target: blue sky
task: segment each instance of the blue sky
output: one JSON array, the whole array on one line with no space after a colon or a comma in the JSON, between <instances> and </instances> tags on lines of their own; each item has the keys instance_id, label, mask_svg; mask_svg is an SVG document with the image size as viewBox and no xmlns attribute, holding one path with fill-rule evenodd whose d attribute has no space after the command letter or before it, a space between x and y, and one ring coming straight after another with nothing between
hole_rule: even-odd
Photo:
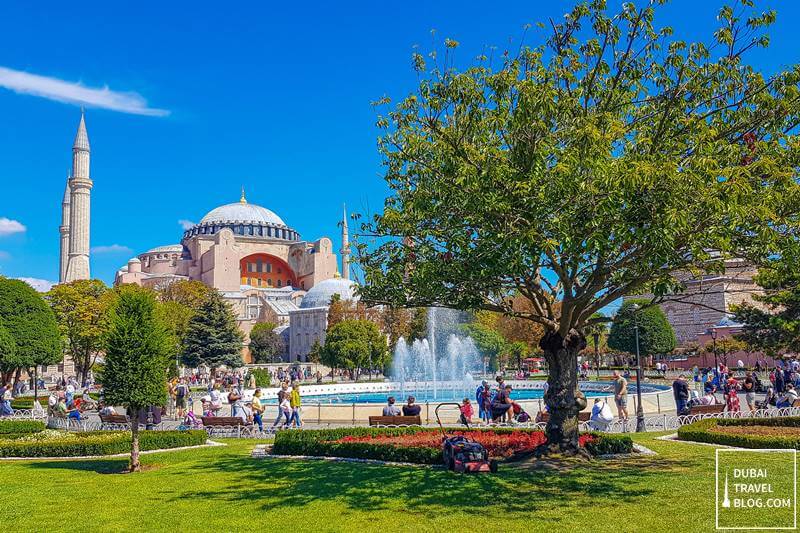
<instances>
[{"instance_id":1,"label":"blue sky","mask_svg":"<svg viewBox=\"0 0 800 533\"><path fill-rule=\"evenodd\" d=\"M215 206L238 200L242 184L250 201L272 209L306 238L333 237L338 249L338 223L342 203L359 212L379 210L386 192L376 147L375 113L369 103L386 94L398 99L413 89L416 77L409 65L413 45L428 49L432 29L461 43L457 56L465 65L487 45L516 48L524 24L561 18L572 2L505 2L498 8L487 2L282 3L248 2L140 2L124 6L116 2L44 2L0 3L0 151L2 190L0 197L0 275L57 280L60 206L81 104L53 99L88 99L86 119L92 148L92 274L110 284L116 269L131 256L158 245L178 242L182 231L179 220L196 221ZM795 27L800 8L795 2L772 2L779 14L769 51L755 53L756 64L768 73L798 61L798 40ZM688 39L706 38L713 31L719 2L678 0L666 7L658 20L675 28L678 36ZM539 43L539 30L532 30L527 42Z\"/></svg>"}]
</instances>

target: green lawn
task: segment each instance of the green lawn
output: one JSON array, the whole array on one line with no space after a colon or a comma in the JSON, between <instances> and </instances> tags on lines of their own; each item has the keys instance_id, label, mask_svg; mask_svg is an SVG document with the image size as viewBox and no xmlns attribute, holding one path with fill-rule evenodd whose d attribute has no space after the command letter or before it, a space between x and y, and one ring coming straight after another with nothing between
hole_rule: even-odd
<instances>
[{"instance_id":1,"label":"green lawn","mask_svg":"<svg viewBox=\"0 0 800 533\"><path fill-rule=\"evenodd\" d=\"M499 475L464 476L426 468L373 466L315 461L255 460L248 456L255 443L251 440L229 440L226 447L162 453L142 456L148 471L133 475L119 474L127 462L122 459L74 461L0 461L0 484L3 494L0 525L4 531L84 530L195 531L479 531L712 531L714 526L714 447L656 441L650 436L640 436L636 439L660 454L625 462L601 461L549 471L524 471L502 466Z\"/></svg>"}]
</instances>

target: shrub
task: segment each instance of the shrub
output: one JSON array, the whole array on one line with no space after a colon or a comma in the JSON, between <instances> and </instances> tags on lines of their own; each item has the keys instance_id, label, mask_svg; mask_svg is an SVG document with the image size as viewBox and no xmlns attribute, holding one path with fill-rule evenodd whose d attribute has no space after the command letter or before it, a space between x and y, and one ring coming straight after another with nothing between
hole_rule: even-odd
<instances>
[{"instance_id":1,"label":"shrub","mask_svg":"<svg viewBox=\"0 0 800 533\"><path fill-rule=\"evenodd\" d=\"M131 443L130 433L113 431L94 431L90 432L76 432L62 438L36 442L32 441L0 440L0 457L57 457L106 455L126 453L130 451ZM205 443L207 436L204 431L145 431L140 434L140 446L142 451L198 445Z\"/></svg>"},{"instance_id":2,"label":"shrub","mask_svg":"<svg viewBox=\"0 0 800 533\"><path fill-rule=\"evenodd\" d=\"M24 434L37 433L43 431L46 426L43 421L33 420L0 420L0 438L5 438L5 435L12 434Z\"/></svg>"},{"instance_id":3,"label":"shrub","mask_svg":"<svg viewBox=\"0 0 800 533\"><path fill-rule=\"evenodd\" d=\"M714 430L719 427L741 426L746 427L759 426L782 427L800 427L800 417L780 417L776 418L718 419L711 418L703 420L678 428L678 437L683 440L725 445L744 448L761 448L800 449L800 432L795 436L775 436L736 434L723 433Z\"/></svg>"},{"instance_id":4,"label":"shrub","mask_svg":"<svg viewBox=\"0 0 800 533\"><path fill-rule=\"evenodd\" d=\"M270 371L266 369L255 368L250 371L255 378L257 388L258 387L269 387L271 383L271 376Z\"/></svg>"},{"instance_id":5,"label":"shrub","mask_svg":"<svg viewBox=\"0 0 800 533\"><path fill-rule=\"evenodd\" d=\"M441 464L441 448L428 445L420 446L407 446L378 441L348 440L344 438L362 439L371 437L384 438L395 436L411 435L423 432L438 432L429 428L416 427L398 428L365 428L340 428L324 430L290 431L279 432L275 438L273 453L277 455L300 455L342 457L425 464ZM619 453L630 453L634 447L630 437L623 435L613 435L602 433L586 433L582 439L591 455ZM520 428L496 428L489 431L499 435L520 432L533 433L542 431ZM486 431L479 429L457 431L464 434Z\"/></svg>"}]
</instances>

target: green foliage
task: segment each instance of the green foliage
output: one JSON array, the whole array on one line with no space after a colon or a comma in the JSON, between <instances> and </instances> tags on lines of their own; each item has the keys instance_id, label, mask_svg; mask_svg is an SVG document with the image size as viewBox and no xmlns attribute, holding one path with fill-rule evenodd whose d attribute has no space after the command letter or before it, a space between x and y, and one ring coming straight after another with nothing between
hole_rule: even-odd
<instances>
[{"instance_id":1,"label":"green foliage","mask_svg":"<svg viewBox=\"0 0 800 533\"><path fill-rule=\"evenodd\" d=\"M58 363L62 358L62 345L55 316L42 297L29 285L23 281L0 277L0 327L9 335L5 337L6 344L9 336L14 342L13 349L0 350L0 371L10 372L20 368L27 368L37 365Z\"/></svg>"},{"instance_id":2,"label":"green foliage","mask_svg":"<svg viewBox=\"0 0 800 533\"><path fill-rule=\"evenodd\" d=\"M161 303L161 308L166 322L174 336L176 353L182 353L184 349L184 342L190 320L195 316L201 307L215 291L200 281L188 280L180 280L169 283L158 291L158 298Z\"/></svg>"},{"instance_id":3,"label":"green foliage","mask_svg":"<svg viewBox=\"0 0 800 533\"><path fill-rule=\"evenodd\" d=\"M800 353L800 274L797 270L797 254L791 253L783 255L779 261L760 271L756 277L756 281L763 289L763 294L756 294L752 297L763 305L763 309L747 304L735 308L735 320L743 324L742 332L736 336L754 350L761 350L773 356L782 351Z\"/></svg>"},{"instance_id":4,"label":"green foliage","mask_svg":"<svg viewBox=\"0 0 800 533\"><path fill-rule=\"evenodd\" d=\"M172 351L169 332L156 311L157 303L151 291L133 285L120 287L118 297L111 309L110 326L106 344L105 365L102 375L105 400L107 404L124 406L136 410L152 405L163 405L166 399L166 371Z\"/></svg>"},{"instance_id":5,"label":"green foliage","mask_svg":"<svg viewBox=\"0 0 800 533\"><path fill-rule=\"evenodd\" d=\"M348 320L341 321L328 331L321 353L322 362L329 367L354 370L358 373L371 365L374 368L383 368L389 364L391 358L385 337L381 333L376 324L367 320Z\"/></svg>"},{"instance_id":6,"label":"green foliage","mask_svg":"<svg viewBox=\"0 0 800 533\"><path fill-rule=\"evenodd\" d=\"M15 440L4 440L0 437L0 457L71 457L118 454L128 452L131 447L131 436L129 432L106 431L92 431L71 433L62 439L51 439L39 441ZM201 445L207 441L207 434L201 430L194 431L148 431L141 433L139 437L140 445L142 451Z\"/></svg>"},{"instance_id":7,"label":"green foliage","mask_svg":"<svg viewBox=\"0 0 800 533\"><path fill-rule=\"evenodd\" d=\"M650 305L650 300L627 300L622 305L615 316L608 339L609 348L629 353L636 353L635 331L634 326L638 324L639 334L639 348L642 356L664 354L674 351L677 343L675 334L664 313L657 305Z\"/></svg>"},{"instance_id":8,"label":"green foliage","mask_svg":"<svg viewBox=\"0 0 800 533\"><path fill-rule=\"evenodd\" d=\"M478 350L482 357L488 357L489 361L488 369L494 372L499 369L498 356L503 352L509 349L508 343L504 337L494 329L480 322L474 322L464 325L465 332L473 339Z\"/></svg>"},{"instance_id":9,"label":"green foliage","mask_svg":"<svg viewBox=\"0 0 800 533\"><path fill-rule=\"evenodd\" d=\"M190 319L184 341L184 350L182 356L183 363L191 367L206 365L213 369L223 365L232 368L240 367L244 364L241 356L242 342L242 334L238 327L234 313L218 292L212 292L202 304L197 313Z\"/></svg>"},{"instance_id":10,"label":"green foliage","mask_svg":"<svg viewBox=\"0 0 800 533\"><path fill-rule=\"evenodd\" d=\"M753 448L800 449L800 431L790 436L774 436L739 434L728 434L715 431L718 426L759 426L782 427L800 427L800 417L778 417L763 419L756 418L738 419L706 419L678 428L678 437L683 440L716 444L745 448Z\"/></svg>"},{"instance_id":11,"label":"green foliage","mask_svg":"<svg viewBox=\"0 0 800 533\"><path fill-rule=\"evenodd\" d=\"M285 344L282 337L274 331L277 325L270 322L264 323L256 323L253 327L250 333L250 343L249 347L253 358L253 363L267 363L280 362L286 349Z\"/></svg>"},{"instance_id":12,"label":"green foliage","mask_svg":"<svg viewBox=\"0 0 800 533\"><path fill-rule=\"evenodd\" d=\"M291 432L286 431L277 433L272 452L277 455L296 455L342 457L425 464L442 464L442 450L422 447L408 447L382 443L354 442L334 442L350 435L357 437L386 435L391 436L430 432L431 428L415 427L391 428L375 428L356 427L319 430L311 430ZM612 435L604 433L591 433L595 438L593 443L587 443L586 449L593 455L627 453L632 451L632 439L626 435ZM514 428L496 428L491 430L495 433L510 433L514 431L541 431L539 430ZM461 429L458 431L485 431L481 429L466 430Z\"/></svg>"},{"instance_id":13,"label":"green foliage","mask_svg":"<svg viewBox=\"0 0 800 533\"><path fill-rule=\"evenodd\" d=\"M258 387L269 387L271 384L271 373L266 369L254 368L249 371L255 378L257 388Z\"/></svg>"},{"instance_id":14,"label":"green foliage","mask_svg":"<svg viewBox=\"0 0 800 533\"><path fill-rule=\"evenodd\" d=\"M495 311L537 322L545 329L541 344L551 372L551 398L567 398L578 385L574 370L577 352L585 347L584 329L593 314L627 294L647 293L666 300L685 288L676 273L719 273L728 257L745 257L759 264L780 251L782 242L796 235L800 186L797 182L797 125L800 121L800 69L790 65L786 71L766 75L749 64L753 49L768 45L765 32L776 16L745 1L735 16L723 10L705 42L689 43L672 39L672 29L656 27L656 16L663 2L625 2L621 8L600 1L580 3L555 23L544 41L495 58L480 57L474 65L460 71L451 58L453 42L446 46L445 57L413 55L419 87L377 118L389 195L381 212L365 221L355 246L365 280L360 289L362 301L409 307L438 305L463 309ZM573 423L550 435L563 434L575 450L577 432ZM531 302L528 308L514 305L516 293Z\"/></svg>"},{"instance_id":15,"label":"green foliage","mask_svg":"<svg viewBox=\"0 0 800 533\"><path fill-rule=\"evenodd\" d=\"M103 349L103 345L108 329L108 310L116 295L116 291L110 291L101 280L77 280L72 282L55 285L45 296L56 317L62 337L65 339L66 349L75 363L80 383L92 367L99 352Z\"/></svg>"},{"instance_id":16,"label":"green foliage","mask_svg":"<svg viewBox=\"0 0 800 533\"><path fill-rule=\"evenodd\" d=\"M42 432L46 426L44 422L36 420L0 420L0 438L3 438L2 435L9 434L27 434Z\"/></svg>"},{"instance_id":17,"label":"green foliage","mask_svg":"<svg viewBox=\"0 0 800 533\"><path fill-rule=\"evenodd\" d=\"M413 312L410 323L409 341L425 339L428 333L428 310L424 307L418 307L412 310Z\"/></svg>"}]
</instances>

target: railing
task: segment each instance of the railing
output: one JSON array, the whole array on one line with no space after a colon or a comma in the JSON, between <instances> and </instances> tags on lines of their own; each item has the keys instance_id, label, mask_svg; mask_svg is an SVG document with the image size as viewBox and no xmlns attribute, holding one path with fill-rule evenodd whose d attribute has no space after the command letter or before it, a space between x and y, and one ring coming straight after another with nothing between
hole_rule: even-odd
<instances>
[{"instance_id":1,"label":"railing","mask_svg":"<svg viewBox=\"0 0 800 533\"><path fill-rule=\"evenodd\" d=\"M17 419L27 419L42 420L47 418L47 412L43 409L20 409L18 410L13 410L12 414L0 418L0 420Z\"/></svg>"}]
</instances>

